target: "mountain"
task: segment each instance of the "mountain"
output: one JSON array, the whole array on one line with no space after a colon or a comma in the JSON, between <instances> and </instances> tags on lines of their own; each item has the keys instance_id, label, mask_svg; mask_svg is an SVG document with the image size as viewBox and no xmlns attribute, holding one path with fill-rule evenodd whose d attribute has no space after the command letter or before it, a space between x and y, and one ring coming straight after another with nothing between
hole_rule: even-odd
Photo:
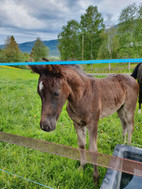
<instances>
[{"instance_id":1,"label":"mountain","mask_svg":"<svg viewBox=\"0 0 142 189\"><path fill-rule=\"evenodd\" d=\"M47 47L48 45L48 47L50 51L50 56L54 56L56 57L60 55L60 53L57 47L58 43L58 40L50 40L48 41L43 41L43 42ZM18 44L18 45L20 49L23 53L27 52L30 53L35 42L36 41L31 41L33 42L27 42ZM0 48L3 48L4 46L5 45L0 45Z\"/></svg>"}]
</instances>

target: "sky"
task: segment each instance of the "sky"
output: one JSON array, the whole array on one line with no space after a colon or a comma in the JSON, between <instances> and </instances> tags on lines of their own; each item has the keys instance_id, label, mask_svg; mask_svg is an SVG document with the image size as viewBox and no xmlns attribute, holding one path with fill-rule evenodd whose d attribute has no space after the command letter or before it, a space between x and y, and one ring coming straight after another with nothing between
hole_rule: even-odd
<instances>
[{"instance_id":1,"label":"sky","mask_svg":"<svg viewBox=\"0 0 142 189\"><path fill-rule=\"evenodd\" d=\"M135 3L140 6L141 0L38 0L40 1L34 0L0 0L0 44L4 44L8 36L14 36L17 43L21 43L29 41L34 41L38 36L43 40L50 40L57 39L58 34L62 31L62 27L67 24L68 21L74 19L79 22L81 15L85 14L86 10L90 5L97 6L99 11L104 19L107 20L109 14L111 17L111 23L116 24L120 15L121 11L129 5Z\"/></svg>"}]
</instances>

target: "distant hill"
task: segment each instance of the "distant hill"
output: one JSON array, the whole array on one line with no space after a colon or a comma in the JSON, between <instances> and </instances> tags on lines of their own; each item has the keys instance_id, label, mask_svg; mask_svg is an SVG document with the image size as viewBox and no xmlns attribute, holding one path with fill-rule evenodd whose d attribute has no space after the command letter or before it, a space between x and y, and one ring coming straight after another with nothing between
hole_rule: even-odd
<instances>
[{"instance_id":1,"label":"distant hill","mask_svg":"<svg viewBox=\"0 0 142 189\"><path fill-rule=\"evenodd\" d=\"M60 55L60 53L57 47L58 43L58 40L50 40L48 41L43 41L43 42L47 47L48 45L48 47L50 51L50 56L55 56L56 57ZM30 53L34 44L35 41L31 41L33 42L27 42L18 44L18 45L20 49L23 53L27 52ZM5 45L0 45L0 48L3 48L4 46Z\"/></svg>"}]
</instances>

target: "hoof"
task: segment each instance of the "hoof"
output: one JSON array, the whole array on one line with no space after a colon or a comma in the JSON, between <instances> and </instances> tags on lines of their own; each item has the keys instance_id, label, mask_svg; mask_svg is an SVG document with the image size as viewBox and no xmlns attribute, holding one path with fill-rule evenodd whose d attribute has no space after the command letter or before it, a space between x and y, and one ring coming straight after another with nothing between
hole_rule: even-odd
<instances>
[{"instance_id":1,"label":"hoof","mask_svg":"<svg viewBox=\"0 0 142 189\"><path fill-rule=\"evenodd\" d=\"M139 109L138 112L138 114L141 114L141 109Z\"/></svg>"},{"instance_id":2,"label":"hoof","mask_svg":"<svg viewBox=\"0 0 142 189\"><path fill-rule=\"evenodd\" d=\"M80 162L79 171L81 171L85 169L85 167L86 163L84 162Z\"/></svg>"},{"instance_id":3,"label":"hoof","mask_svg":"<svg viewBox=\"0 0 142 189\"><path fill-rule=\"evenodd\" d=\"M84 167L80 166L78 169L80 172L84 170Z\"/></svg>"},{"instance_id":4,"label":"hoof","mask_svg":"<svg viewBox=\"0 0 142 189\"><path fill-rule=\"evenodd\" d=\"M83 171L85 169L85 165L87 164L81 164L78 169L80 170L78 171Z\"/></svg>"}]
</instances>

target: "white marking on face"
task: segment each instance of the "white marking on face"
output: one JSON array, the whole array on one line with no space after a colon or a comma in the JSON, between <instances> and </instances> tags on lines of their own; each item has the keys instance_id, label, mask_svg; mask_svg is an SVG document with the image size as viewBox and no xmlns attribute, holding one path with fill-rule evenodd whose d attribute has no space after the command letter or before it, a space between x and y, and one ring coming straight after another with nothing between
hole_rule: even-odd
<instances>
[{"instance_id":1,"label":"white marking on face","mask_svg":"<svg viewBox=\"0 0 142 189\"><path fill-rule=\"evenodd\" d=\"M39 85L39 91L42 91L44 88L43 82L41 81Z\"/></svg>"}]
</instances>

